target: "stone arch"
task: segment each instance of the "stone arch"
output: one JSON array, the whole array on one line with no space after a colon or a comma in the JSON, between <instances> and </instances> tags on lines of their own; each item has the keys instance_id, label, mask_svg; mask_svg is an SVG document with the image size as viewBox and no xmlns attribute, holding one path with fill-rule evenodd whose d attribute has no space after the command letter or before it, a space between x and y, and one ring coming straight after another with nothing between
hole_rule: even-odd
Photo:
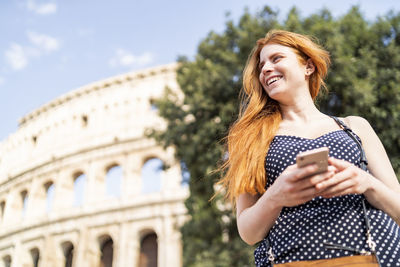
<instances>
[{"instance_id":1,"label":"stone arch","mask_svg":"<svg viewBox=\"0 0 400 267\"><path fill-rule=\"evenodd\" d=\"M151 230L146 230L142 232L140 240L140 248L139 261L138 266L141 267L157 267L158 265L158 236L155 231Z\"/></svg>"},{"instance_id":2,"label":"stone arch","mask_svg":"<svg viewBox=\"0 0 400 267\"><path fill-rule=\"evenodd\" d=\"M7 255L3 257L2 260L2 266L5 267L11 267L12 259L10 255Z\"/></svg>"},{"instance_id":3,"label":"stone arch","mask_svg":"<svg viewBox=\"0 0 400 267\"><path fill-rule=\"evenodd\" d=\"M21 201L20 204L21 202L20 208L21 206L21 217L24 218L27 212L28 200L28 191L29 190L25 189L20 192Z\"/></svg>"},{"instance_id":4,"label":"stone arch","mask_svg":"<svg viewBox=\"0 0 400 267\"><path fill-rule=\"evenodd\" d=\"M75 207L82 206L84 201L85 185L86 187L87 179L85 173L81 171L76 171L73 175L73 206Z\"/></svg>"},{"instance_id":5,"label":"stone arch","mask_svg":"<svg viewBox=\"0 0 400 267\"><path fill-rule=\"evenodd\" d=\"M123 170L121 166L121 164L115 162L113 163L108 165L105 170L106 175L105 176L105 191L107 196L118 197L122 196L121 195L122 184L123 176Z\"/></svg>"},{"instance_id":6,"label":"stone arch","mask_svg":"<svg viewBox=\"0 0 400 267\"><path fill-rule=\"evenodd\" d=\"M149 156L144 159L142 166L141 172L142 186L141 193L150 193L157 192L161 191L162 187L162 176L163 172L164 164L163 160L156 156Z\"/></svg>"},{"instance_id":7,"label":"stone arch","mask_svg":"<svg viewBox=\"0 0 400 267\"><path fill-rule=\"evenodd\" d=\"M30 266L34 267L38 267L39 266L40 256L40 252L38 248L37 247L30 249L30 253L32 260L32 265Z\"/></svg>"},{"instance_id":8,"label":"stone arch","mask_svg":"<svg viewBox=\"0 0 400 267\"><path fill-rule=\"evenodd\" d=\"M61 244L61 248L63 253L64 259L64 267L72 267L73 261L74 251L74 247L73 243L69 241L66 241Z\"/></svg>"},{"instance_id":9,"label":"stone arch","mask_svg":"<svg viewBox=\"0 0 400 267\"><path fill-rule=\"evenodd\" d=\"M2 223L4 218L5 210L6 202L7 201L4 200L0 201L0 223Z\"/></svg>"},{"instance_id":10,"label":"stone arch","mask_svg":"<svg viewBox=\"0 0 400 267\"><path fill-rule=\"evenodd\" d=\"M29 205L29 217L38 217L42 216L51 211L53 199L52 199L54 191L53 180L50 179L46 180L41 180L33 182L32 185L29 196L30 196Z\"/></svg>"},{"instance_id":11,"label":"stone arch","mask_svg":"<svg viewBox=\"0 0 400 267\"><path fill-rule=\"evenodd\" d=\"M114 247L114 243L112 237L108 235L104 235L100 237L99 236L100 254L100 262L99 267L112 267L113 261Z\"/></svg>"},{"instance_id":12,"label":"stone arch","mask_svg":"<svg viewBox=\"0 0 400 267\"><path fill-rule=\"evenodd\" d=\"M154 97L153 97L148 100L150 112L151 111L155 112L158 111L158 106L156 105L156 101Z\"/></svg>"},{"instance_id":13,"label":"stone arch","mask_svg":"<svg viewBox=\"0 0 400 267\"><path fill-rule=\"evenodd\" d=\"M55 188L54 183L52 180L50 180L43 184L45 195L45 199L46 203L45 207L46 213L50 213L51 212L53 208L54 198L54 192Z\"/></svg>"},{"instance_id":14,"label":"stone arch","mask_svg":"<svg viewBox=\"0 0 400 267\"><path fill-rule=\"evenodd\" d=\"M89 120L88 115L84 114L82 114L81 119L81 124L82 128L83 128L87 127Z\"/></svg>"}]
</instances>

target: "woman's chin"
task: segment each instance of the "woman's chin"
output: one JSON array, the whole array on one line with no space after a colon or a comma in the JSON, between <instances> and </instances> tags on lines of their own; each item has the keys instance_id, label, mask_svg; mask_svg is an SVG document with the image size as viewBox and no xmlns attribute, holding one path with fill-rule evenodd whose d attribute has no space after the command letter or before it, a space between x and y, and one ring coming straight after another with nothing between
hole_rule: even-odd
<instances>
[{"instance_id":1,"label":"woman's chin","mask_svg":"<svg viewBox=\"0 0 400 267\"><path fill-rule=\"evenodd\" d=\"M279 101L282 97L283 93L281 89L280 91L279 88L268 88L266 91L266 92L270 98L275 100L279 102Z\"/></svg>"}]
</instances>

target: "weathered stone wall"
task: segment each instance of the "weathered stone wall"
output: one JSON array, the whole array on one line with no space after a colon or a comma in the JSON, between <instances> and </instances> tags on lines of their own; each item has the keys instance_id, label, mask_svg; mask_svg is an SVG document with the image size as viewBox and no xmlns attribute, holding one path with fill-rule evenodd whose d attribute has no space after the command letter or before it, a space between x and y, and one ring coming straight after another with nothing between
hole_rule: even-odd
<instances>
[{"instance_id":1,"label":"weathered stone wall","mask_svg":"<svg viewBox=\"0 0 400 267\"><path fill-rule=\"evenodd\" d=\"M19 129L0 144L0 266L35 266L35 257L39 257L38 266L66 266L67 251L72 251L72 266L100 266L102 245L111 238L113 245L113 267L138 266L141 241L146 234L153 233L157 235L157 254L158 266L181 266L181 245L179 228L185 220L186 212L183 202L188 195L188 189L181 184L182 177L179 163L174 160L172 149L162 150L155 142L144 137L145 129L152 126L161 127L165 125L151 104L151 99L161 95L166 86L179 92L176 80L176 63L147 70L125 74L85 86L60 97L34 111L21 119ZM143 167L146 161L155 157L171 167L160 172L159 190L155 192L143 192L143 178ZM118 165L122 171L118 196L107 195L108 169ZM82 196L76 205L77 179L79 175L84 175Z\"/></svg>"}]
</instances>

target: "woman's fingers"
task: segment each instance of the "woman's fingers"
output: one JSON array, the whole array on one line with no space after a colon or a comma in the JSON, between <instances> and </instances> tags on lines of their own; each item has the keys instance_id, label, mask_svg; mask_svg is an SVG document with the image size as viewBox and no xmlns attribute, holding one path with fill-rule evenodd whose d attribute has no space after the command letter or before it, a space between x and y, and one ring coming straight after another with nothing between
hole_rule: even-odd
<instances>
[{"instance_id":1,"label":"woman's fingers","mask_svg":"<svg viewBox=\"0 0 400 267\"><path fill-rule=\"evenodd\" d=\"M325 197L340 196L348 194L363 194L367 190L368 186L369 177L367 173L350 163L341 160L331 159L330 160L340 171L338 172L329 179L325 180L320 183L316 185L316 188L321 190L321 196Z\"/></svg>"},{"instance_id":2,"label":"woman's fingers","mask_svg":"<svg viewBox=\"0 0 400 267\"><path fill-rule=\"evenodd\" d=\"M296 164L289 166L275 182L273 186L279 192L277 196L281 202L285 206L294 206L302 204L312 199L318 195L315 185L316 184L326 179L334 174L334 170L333 172L332 169L328 172L313 175L318 169L317 165L310 165L302 168L298 168Z\"/></svg>"},{"instance_id":3,"label":"woman's fingers","mask_svg":"<svg viewBox=\"0 0 400 267\"><path fill-rule=\"evenodd\" d=\"M299 189L303 189L307 188L312 187L318 190L319 190L316 186L324 181L329 180L335 173L335 172L331 170L326 172L310 176L303 179L297 182L299 187Z\"/></svg>"},{"instance_id":4,"label":"woman's fingers","mask_svg":"<svg viewBox=\"0 0 400 267\"><path fill-rule=\"evenodd\" d=\"M338 168L334 166L328 166L328 170L322 173L316 174L315 173L318 169L317 164L308 165L307 167L298 168L296 164L287 167L278 180L274 184L279 187L281 201L287 206L293 206L297 205L302 204L320 195L321 191L327 188L327 186L318 188L316 185L323 183L325 181L329 181L335 174L338 170Z\"/></svg>"},{"instance_id":5,"label":"woman's fingers","mask_svg":"<svg viewBox=\"0 0 400 267\"><path fill-rule=\"evenodd\" d=\"M347 168L352 165L352 164L344 160L337 159L332 157L329 157L328 159L328 163L333 166L337 168L339 172L340 171L343 170Z\"/></svg>"},{"instance_id":6,"label":"woman's fingers","mask_svg":"<svg viewBox=\"0 0 400 267\"><path fill-rule=\"evenodd\" d=\"M288 167L282 180L283 184L285 184L282 197L286 199L291 204L296 205L304 203L312 199L317 196L327 197L340 196L348 194L360 194L364 193L367 187L364 185L365 177L361 170L352 164L346 161L337 159L331 157L328 159L329 163L328 170L323 173L315 174L318 168L316 164L300 168L295 164Z\"/></svg>"},{"instance_id":7,"label":"woman's fingers","mask_svg":"<svg viewBox=\"0 0 400 267\"><path fill-rule=\"evenodd\" d=\"M312 164L302 168L297 168L296 164L292 166L296 166L294 169L293 167L293 171L291 174L288 179L291 182L295 182L300 180L306 177L310 176L318 170L318 166L316 164Z\"/></svg>"},{"instance_id":8,"label":"woman's fingers","mask_svg":"<svg viewBox=\"0 0 400 267\"><path fill-rule=\"evenodd\" d=\"M309 188L304 190L303 190L299 192L298 197L302 204L303 203L304 203L311 200L316 197L318 193L314 186Z\"/></svg>"},{"instance_id":9,"label":"woman's fingers","mask_svg":"<svg viewBox=\"0 0 400 267\"><path fill-rule=\"evenodd\" d=\"M328 188L325 190L321 192L321 196L325 197L338 196L347 194L351 193L355 193L356 192L352 192L354 185L355 185L353 180L348 179L340 183Z\"/></svg>"},{"instance_id":10,"label":"woman's fingers","mask_svg":"<svg viewBox=\"0 0 400 267\"><path fill-rule=\"evenodd\" d=\"M348 179L352 179L352 178L357 176L358 175L356 167L350 164L345 168L338 172L330 178L325 180L320 183L319 182L316 186L317 189L322 190L333 186L339 184ZM345 165L340 165L342 166L337 166L337 168L341 168Z\"/></svg>"}]
</instances>

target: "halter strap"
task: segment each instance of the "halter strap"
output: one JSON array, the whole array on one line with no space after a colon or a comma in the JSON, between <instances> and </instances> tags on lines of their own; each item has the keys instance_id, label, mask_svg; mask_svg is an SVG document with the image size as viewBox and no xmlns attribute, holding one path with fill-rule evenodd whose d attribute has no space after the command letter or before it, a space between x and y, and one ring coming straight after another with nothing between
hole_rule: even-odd
<instances>
[{"instance_id":1,"label":"halter strap","mask_svg":"<svg viewBox=\"0 0 400 267\"><path fill-rule=\"evenodd\" d=\"M360 151L360 168L364 170L365 171L367 171L367 168L368 162L366 158L365 152L360 141L358 139L353 131L342 121L336 117L335 116L331 116L340 127L347 133L350 138L352 138L357 145ZM365 202L365 199L362 200L362 205L364 217L366 225L367 233L366 232L367 238L367 242L368 246L371 250L372 253L376 254L375 248L376 246L375 242L372 240L370 222L368 218L367 213Z\"/></svg>"},{"instance_id":2,"label":"halter strap","mask_svg":"<svg viewBox=\"0 0 400 267\"><path fill-rule=\"evenodd\" d=\"M361 143L360 142L353 131L342 121L336 117L332 116L331 116L339 126L340 127L349 135L349 137L353 139L357 145L360 151L360 168L364 170L365 172L367 169L368 161L367 161L365 153Z\"/></svg>"}]
</instances>

